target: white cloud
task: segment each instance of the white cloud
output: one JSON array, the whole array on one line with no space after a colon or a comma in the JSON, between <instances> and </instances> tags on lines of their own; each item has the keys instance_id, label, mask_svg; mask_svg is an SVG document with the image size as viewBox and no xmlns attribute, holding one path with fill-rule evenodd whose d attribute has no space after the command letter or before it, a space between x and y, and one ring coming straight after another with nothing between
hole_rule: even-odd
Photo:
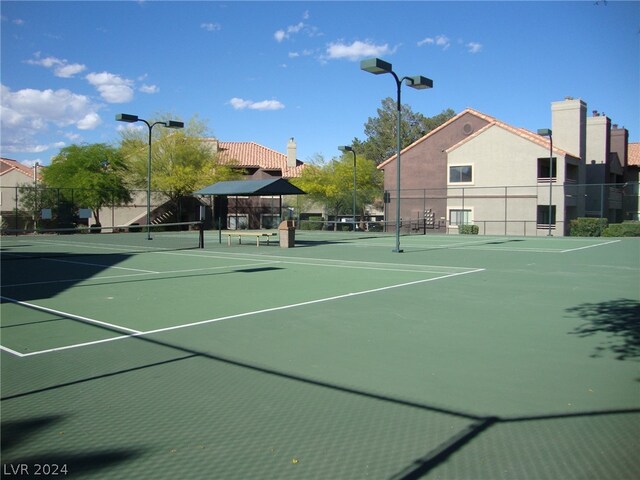
<instances>
[{"instance_id":1,"label":"white cloud","mask_svg":"<svg viewBox=\"0 0 640 480\"><path fill-rule=\"evenodd\" d=\"M85 77L99 92L103 99L109 103L125 103L131 101L133 98L134 92L132 86L133 82L132 81L117 75L106 72L102 72L100 73L90 73Z\"/></svg>"},{"instance_id":2,"label":"white cloud","mask_svg":"<svg viewBox=\"0 0 640 480\"><path fill-rule=\"evenodd\" d=\"M95 112L90 112L76 124L77 128L81 130L91 130L95 129L98 125L102 123L100 116Z\"/></svg>"},{"instance_id":3,"label":"white cloud","mask_svg":"<svg viewBox=\"0 0 640 480\"><path fill-rule=\"evenodd\" d=\"M302 21L282 29L277 30L274 34L275 40L280 43L281 42L292 37L292 36L301 32L305 32L309 37L313 37L321 34L318 28ZM303 20L308 20L310 16L308 11L305 11L302 16Z\"/></svg>"},{"instance_id":4,"label":"white cloud","mask_svg":"<svg viewBox=\"0 0 640 480\"><path fill-rule=\"evenodd\" d=\"M466 44L467 47L469 52L473 54L480 52L482 48L482 45L479 43L474 42L470 42Z\"/></svg>"},{"instance_id":5,"label":"white cloud","mask_svg":"<svg viewBox=\"0 0 640 480\"><path fill-rule=\"evenodd\" d=\"M428 37L416 43L418 46L429 45L435 45L440 47L444 50L447 50L451 44L450 40L447 36L443 35L439 35L435 37Z\"/></svg>"},{"instance_id":6,"label":"white cloud","mask_svg":"<svg viewBox=\"0 0 640 480\"><path fill-rule=\"evenodd\" d=\"M57 146L56 143L46 144L42 142L36 141L36 136L46 133L51 125L62 128L67 127L74 127L85 130L96 128L101 121L98 112L99 107L91 102L88 97L74 93L65 89L54 90L50 89L45 90L25 89L14 91L2 84L1 89L0 126L2 133L2 150L12 152L41 152Z\"/></svg>"},{"instance_id":7,"label":"white cloud","mask_svg":"<svg viewBox=\"0 0 640 480\"><path fill-rule=\"evenodd\" d=\"M376 57L394 53L396 49L391 49L388 44L378 45L369 42L355 41L352 44L336 43L329 44L326 51L326 56L330 59L346 59L354 61L367 57Z\"/></svg>"},{"instance_id":8,"label":"white cloud","mask_svg":"<svg viewBox=\"0 0 640 480\"><path fill-rule=\"evenodd\" d=\"M259 102L255 102L251 100L246 100L241 98L233 97L229 102L235 110L242 110L246 109L255 110L277 110L285 108L284 104L276 100L264 100Z\"/></svg>"},{"instance_id":9,"label":"white cloud","mask_svg":"<svg viewBox=\"0 0 640 480\"><path fill-rule=\"evenodd\" d=\"M203 29L207 31L218 31L222 28L220 24L218 23L203 23L199 26Z\"/></svg>"},{"instance_id":10,"label":"white cloud","mask_svg":"<svg viewBox=\"0 0 640 480\"><path fill-rule=\"evenodd\" d=\"M151 85L143 84L139 89L140 92L150 94L154 94L159 92L159 88L155 85Z\"/></svg>"},{"instance_id":11,"label":"white cloud","mask_svg":"<svg viewBox=\"0 0 640 480\"><path fill-rule=\"evenodd\" d=\"M61 59L51 56L43 58L40 58L40 52L36 52L34 55L35 58L26 61L27 64L33 65L44 66L42 67L53 69L54 75L61 78L70 78L86 69L86 65L75 63L70 63L65 59Z\"/></svg>"}]
</instances>

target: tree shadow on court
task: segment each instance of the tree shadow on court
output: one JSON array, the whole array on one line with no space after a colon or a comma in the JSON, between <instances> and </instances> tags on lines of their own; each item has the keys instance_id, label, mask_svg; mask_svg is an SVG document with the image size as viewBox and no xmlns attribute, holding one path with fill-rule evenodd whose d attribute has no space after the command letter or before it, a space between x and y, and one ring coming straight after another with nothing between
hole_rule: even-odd
<instances>
[{"instance_id":1,"label":"tree shadow on court","mask_svg":"<svg viewBox=\"0 0 640 480\"><path fill-rule=\"evenodd\" d=\"M42 431L50 429L65 418L59 415L50 415L30 418L19 420L2 422L1 431L3 475L9 475L13 478L32 478L36 476L72 476L84 473L98 474L98 472L120 463L133 460L142 454L142 449L106 449L82 453L74 451L58 451L44 452L29 456L21 456L10 453L13 449L24 443L28 442ZM42 470L37 470L39 465Z\"/></svg>"},{"instance_id":2,"label":"tree shadow on court","mask_svg":"<svg viewBox=\"0 0 640 480\"><path fill-rule=\"evenodd\" d=\"M595 358L603 357L607 352L613 353L618 360L629 360L640 361L640 301L622 298L617 300L595 303L586 303L567 309L567 312L584 320L583 324L575 328L570 334L576 335L580 337L589 337L595 335L603 335L607 337L591 356Z\"/></svg>"}]
</instances>

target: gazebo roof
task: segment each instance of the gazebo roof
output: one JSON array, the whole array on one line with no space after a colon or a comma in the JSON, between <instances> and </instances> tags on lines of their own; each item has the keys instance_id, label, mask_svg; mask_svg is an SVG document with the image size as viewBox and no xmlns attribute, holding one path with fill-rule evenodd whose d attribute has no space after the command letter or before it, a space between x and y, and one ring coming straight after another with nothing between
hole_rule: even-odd
<instances>
[{"instance_id":1,"label":"gazebo roof","mask_svg":"<svg viewBox=\"0 0 640 480\"><path fill-rule=\"evenodd\" d=\"M281 177L276 179L258 180L226 181L220 182L210 185L193 193L197 195L240 196L295 195L306 194L301 190Z\"/></svg>"}]
</instances>

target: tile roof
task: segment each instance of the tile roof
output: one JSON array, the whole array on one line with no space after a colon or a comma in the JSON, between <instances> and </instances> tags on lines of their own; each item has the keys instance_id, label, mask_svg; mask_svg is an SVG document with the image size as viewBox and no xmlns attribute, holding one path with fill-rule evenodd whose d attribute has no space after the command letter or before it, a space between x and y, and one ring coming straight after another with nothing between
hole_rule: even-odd
<instances>
[{"instance_id":1,"label":"tile roof","mask_svg":"<svg viewBox=\"0 0 640 480\"><path fill-rule=\"evenodd\" d=\"M550 140L542 136L523 128L514 127L492 117L484 116L489 122L488 124L446 150L447 153L455 149L476 137L493 126L497 126L507 131L546 148L549 149L550 145ZM578 157L564 150L554 146L553 149L558 155Z\"/></svg>"},{"instance_id":2,"label":"tile roof","mask_svg":"<svg viewBox=\"0 0 640 480\"><path fill-rule=\"evenodd\" d=\"M457 144L450 147L447 151L448 152L477 136L491 126L496 125L515 134L549 149L549 141L548 139L528 130L511 126L493 117L478 111L471 108L467 108L446 122L414 142L408 146L401 150L401 154L413 148L420 143L426 140L436 133L466 114L471 114L488 122L488 125L478 130ZM394 155L377 166L379 169L395 159L397 155ZM558 154L575 156L563 150L553 147Z\"/></svg>"},{"instance_id":3,"label":"tile roof","mask_svg":"<svg viewBox=\"0 0 640 480\"><path fill-rule=\"evenodd\" d=\"M218 154L221 161L232 162L240 167L253 168L260 168L264 170L281 170L283 178L299 177L305 165L302 161L296 160L296 167L291 167L287 166L287 155L281 153L253 142L229 142L217 141L214 139L208 138L203 140L213 146L217 144Z\"/></svg>"},{"instance_id":4,"label":"tile roof","mask_svg":"<svg viewBox=\"0 0 640 480\"><path fill-rule=\"evenodd\" d=\"M640 142L628 143L628 156L627 165L632 166L640 166Z\"/></svg>"},{"instance_id":5,"label":"tile roof","mask_svg":"<svg viewBox=\"0 0 640 480\"><path fill-rule=\"evenodd\" d=\"M25 175L33 179L34 172L34 168L21 163L15 160L10 159L2 157L0 160L0 175L3 175L11 171L16 170ZM40 173L38 173L38 177L40 178Z\"/></svg>"}]
</instances>

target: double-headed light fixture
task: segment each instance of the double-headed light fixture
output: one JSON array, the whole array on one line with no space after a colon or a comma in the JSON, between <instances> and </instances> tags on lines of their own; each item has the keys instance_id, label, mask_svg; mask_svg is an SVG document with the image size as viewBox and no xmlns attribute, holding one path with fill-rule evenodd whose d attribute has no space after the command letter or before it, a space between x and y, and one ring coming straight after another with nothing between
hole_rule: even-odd
<instances>
[{"instance_id":1,"label":"double-headed light fixture","mask_svg":"<svg viewBox=\"0 0 640 480\"><path fill-rule=\"evenodd\" d=\"M151 170L152 148L152 130L154 126L159 125L166 127L164 128L180 129L184 127L184 123L179 121L172 120L164 121L158 121L151 124L147 120L140 118L136 115L126 114L121 113L116 115L115 120L130 123L142 122L146 124L148 128L148 153L147 176L147 212L146 219L147 239L151 240L150 226L151 222Z\"/></svg>"},{"instance_id":2,"label":"double-headed light fixture","mask_svg":"<svg viewBox=\"0 0 640 480\"><path fill-rule=\"evenodd\" d=\"M433 88L433 80L420 75L400 78L392 69L392 64L378 58L361 60L360 69L376 75L389 73L394 77L397 88L397 142L396 165L396 222L395 226L396 240L396 247L392 252L401 253L400 244L400 198L401 194L400 183L400 176L401 168L400 164L401 148L401 88L403 81L409 87L417 89L424 89Z\"/></svg>"}]
</instances>

